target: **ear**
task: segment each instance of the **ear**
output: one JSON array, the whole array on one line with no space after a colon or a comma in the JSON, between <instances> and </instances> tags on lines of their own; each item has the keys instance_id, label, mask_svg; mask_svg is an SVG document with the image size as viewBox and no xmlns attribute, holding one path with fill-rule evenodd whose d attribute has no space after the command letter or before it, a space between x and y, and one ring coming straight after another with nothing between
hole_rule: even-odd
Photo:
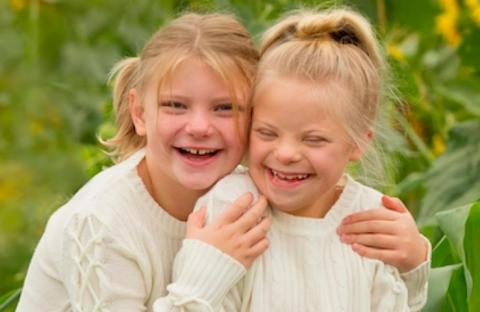
<instances>
[{"instance_id":1,"label":"ear","mask_svg":"<svg viewBox=\"0 0 480 312\"><path fill-rule=\"evenodd\" d=\"M358 161L363 155L366 149L374 137L374 132L372 128L369 128L366 133L365 136L365 142L364 146L361 147L357 145L355 145L350 155L349 161Z\"/></svg>"},{"instance_id":2,"label":"ear","mask_svg":"<svg viewBox=\"0 0 480 312\"><path fill-rule=\"evenodd\" d=\"M137 135L142 136L146 135L146 130L144 116L144 108L139 102L137 93L135 89L130 89L128 94L128 98L129 112L135 128Z\"/></svg>"}]
</instances>

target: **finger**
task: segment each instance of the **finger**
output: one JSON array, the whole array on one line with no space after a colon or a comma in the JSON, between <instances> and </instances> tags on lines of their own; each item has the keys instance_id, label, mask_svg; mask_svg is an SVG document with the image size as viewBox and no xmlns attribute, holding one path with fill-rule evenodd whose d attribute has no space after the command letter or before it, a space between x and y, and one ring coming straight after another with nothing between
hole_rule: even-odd
<instances>
[{"instance_id":1,"label":"finger","mask_svg":"<svg viewBox=\"0 0 480 312\"><path fill-rule=\"evenodd\" d=\"M229 224L234 222L240 218L249 208L253 200L253 196L249 191L238 198L228 207L222 213L213 223L222 224Z\"/></svg>"},{"instance_id":2,"label":"finger","mask_svg":"<svg viewBox=\"0 0 480 312\"><path fill-rule=\"evenodd\" d=\"M371 209L353 213L345 217L342 221L341 225L351 224L355 223L368 221L381 220L390 221L395 219L396 215L389 210L382 208L378 208L376 209Z\"/></svg>"},{"instance_id":3,"label":"finger","mask_svg":"<svg viewBox=\"0 0 480 312\"><path fill-rule=\"evenodd\" d=\"M390 196L385 195L383 196L382 197L382 204L388 209L399 212L404 212L408 211L408 210L400 199L394 197L390 197Z\"/></svg>"},{"instance_id":4,"label":"finger","mask_svg":"<svg viewBox=\"0 0 480 312\"><path fill-rule=\"evenodd\" d=\"M249 253L249 258L252 260L256 259L256 258L262 254L267 250L269 246L269 242L268 238L264 238L256 243L255 245L250 248Z\"/></svg>"},{"instance_id":5,"label":"finger","mask_svg":"<svg viewBox=\"0 0 480 312\"><path fill-rule=\"evenodd\" d=\"M256 225L263 217L265 211L267 206L267 202L265 197L261 196L257 202L235 222L235 226L242 231L246 232Z\"/></svg>"},{"instance_id":6,"label":"finger","mask_svg":"<svg viewBox=\"0 0 480 312\"><path fill-rule=\"evenodd\" d=\"M244 238L248 245L251 246L255 245L258 242L265 238L270 228L271 224L271 219L269 218L264 218L263 220L252 228L246 233Z\"/></svg>"},{"instance_id":7,"label":"finger","mask_svg":"<svg viewBox=\"0 0 480 312\"><path fill-rule=\"evenodd\" d=\"M361 256L372 259L376 259L390 265L395 266L398 264L399 255L396 251L385 249L384 250L361 245L362 244L352 244L352 250Z\"/></svg>"},{"instance_id":8,"label":"finger","mask_svg":"<svg viewBox=\"0 0 480 312\"><path fill-rule=\"evenodd\" d=\"M363 221L350 224L343 224L338 227L337 232L339 235L344 234L365 234L372 233L391 234L395 234L397 230L393 225L392 227L392 221L378 220L374 220L372 221Z\"/></svg>"},{"instance_id":9,"label":"finger","mask_svg":"<svg viewBox=\"0 0 480 312\"><path fill-rule=\"evenodd\" d=\"M368 234L348 235L344 234L340 237L342 242L349 244L360 244L370 248L395 250L398 246L398 241L396 237L392 235L378 234Z\"/></svg>"},{"instance_id":10,"label":"finger","mask_svg":"<svg viewBox=\"0 0 480 312\"><path fill-rule=\"evenodd\" d=\"M206 206L202 206L198 211L195 211L191 213L188 217L187 222L187 228L201 228L204 226L206 213Z\"/></svg>"}]
</instances>

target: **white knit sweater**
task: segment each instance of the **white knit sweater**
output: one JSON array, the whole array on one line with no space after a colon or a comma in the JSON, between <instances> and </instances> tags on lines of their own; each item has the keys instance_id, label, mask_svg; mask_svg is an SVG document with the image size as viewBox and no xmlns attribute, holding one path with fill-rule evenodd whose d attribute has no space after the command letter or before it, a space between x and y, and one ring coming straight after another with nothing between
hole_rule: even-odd
<instances>
[{"instance_id":1,"label":"white knit sweater","mask_svg":"<svg viewBox=\"0 0 480 312\"><path fill-rule=\"evenodd\" d=\"M341 242L335 230L345 215L367 209L381 206L381 193L358 183L346 175L342 194L324 218L320 219L297 217L274 210L270 212L272 216L272 225L269 235L270 247L254 264L242 281L232 288L224 301L223 306L227 311L379 311L419 311L426 301L429 260L412 271L401 275L397 269L380 261L364 258L353 252L350 246ZM208 208L208 223L236 198L248 191L257 196L257 191L246 170L238 167L235 172L218 182L213 189L198 201L197 208L205 204ZM175 274L182 274L184 267L188 265L188 259L195 256L198 250L190 250L192 245L185 244L178 256L175 265ZM204 310L215 310L219 308L211 304Z\"/></svg>"},{"instance_id":2,"label":"white knit sweater","mask_svg":"<svg viewBox=\"0 0 480 312\"><path fill-rule=\"evenodd\" d=\"M241 280L246 271L241 264L211 246L195 240L184 240L185 224L167 214L149 195L137 173L136 166L144 157L144 151L139 151L125 161L98 174L88 183L66 204L52 215L31 261L17 311L228 311L238 311L242 305L249 310L248 300L254 285L251 281L256 274L254 270L249 271L245 279ZM408 275L407 279L418 296L412 297L419 302L423 300L423 290L426 282L424 269L420 268ZM275 279L264 284L266 288L253 297L254 300L267 299L289 284L280 285ZM238 184L236 179L232 180L239 189L253 188L243 169L232 176L239 178L247 185ZM229 177L215 187L204 199L210 198L225 187L230 190ZM281 293L277 305L295 293L300 294L306 285L297 285L298 289L293 292ZM257 311L274 311L273 306L266 308L266 304L250 306ZM226 201L211 210L210 217L217 209L223 209ZM310 297L307 302L314 304L318 298ZM228 203L239 196L234 191ZM323 268L324 264L318 261L316 268ZM302 281L299 274L293 279ZM304 259L307 264L312 260Z\"/></svg>"},{"instance_id":3,"label":"white knit sweater","mask_svg":"<svg viewBox=\"0 0 480 312\"><path fill-rule=\"evenodd\" d=\"M174 291L167 291L167 286L171 283L173 262L184 238L186 225L166 213L150 196L136 171L136 165L145 157L142 149L123 162L100 173L88 183L67 203L52 215L40 240L30 264L17 310L30 312L81 311L152 311L156 299L160 304L156 311L169 311L177 307L198 311L195 303L189 304L187 299ZM226 293L245 273L243 266L211 247L194 240L190 247L201 245L202 257L195 258L191 266L199 272L198 276L189 273L188 281L176 280L189 286L197 296L214 305L219 304ZM224 267L223 279L216 278L216 272L221 272Z\"/></svg>"}]
</instances>

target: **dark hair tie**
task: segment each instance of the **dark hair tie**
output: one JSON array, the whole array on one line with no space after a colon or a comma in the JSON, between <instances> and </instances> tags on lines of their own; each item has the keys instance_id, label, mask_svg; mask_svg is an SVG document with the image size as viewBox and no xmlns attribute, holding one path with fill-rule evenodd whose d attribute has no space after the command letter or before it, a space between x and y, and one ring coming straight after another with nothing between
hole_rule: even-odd
<instances>
[{"instance_id":1,"label":"dark hair tie","mask_svg":"<svg viewBox=\"0 0 480 312\"><path fill-rule=\"evenodd\" d=\"M360 46L360 41L354 32L348 29L344 28L337 31L331 32L330 35L332 39L341 44L351 44L356 46Z\"/></svg>"}]
</instances>

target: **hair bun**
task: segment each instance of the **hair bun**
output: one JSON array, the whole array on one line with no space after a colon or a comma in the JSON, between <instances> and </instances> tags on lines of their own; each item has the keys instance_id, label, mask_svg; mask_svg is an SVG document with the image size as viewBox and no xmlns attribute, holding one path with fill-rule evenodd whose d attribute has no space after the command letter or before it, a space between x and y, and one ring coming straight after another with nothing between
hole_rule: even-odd
<instances>
[{"instance_id":1,"label":"hair bun","mask_svg":"<svg viewBox=\"0 0 480 312\"><path fill-rule=\"evenodd\" d=\"M302 39L312 39L324 37L328 37L331 32L335 30L336 26L331 19L329 20L325 20L321 19L319 14L315 14L313 15L308 15L301 19L296 26L296 32L295 34L297 38Z\"/></svg>"},{"instance_id":2,"label":"hair bun","mask_svg":"<svg viewBox=\"0 0 480 312\"><path fill-rule=\"evenodd\" d=\"M323 16L319 14L309 16L298 22L296 36L301 39L308 39L329 38L341 44L352 44L360 46L360 41L353 27L349 25L348 20L346 20L340 16Z\"/></svg>"}]
</instances>

